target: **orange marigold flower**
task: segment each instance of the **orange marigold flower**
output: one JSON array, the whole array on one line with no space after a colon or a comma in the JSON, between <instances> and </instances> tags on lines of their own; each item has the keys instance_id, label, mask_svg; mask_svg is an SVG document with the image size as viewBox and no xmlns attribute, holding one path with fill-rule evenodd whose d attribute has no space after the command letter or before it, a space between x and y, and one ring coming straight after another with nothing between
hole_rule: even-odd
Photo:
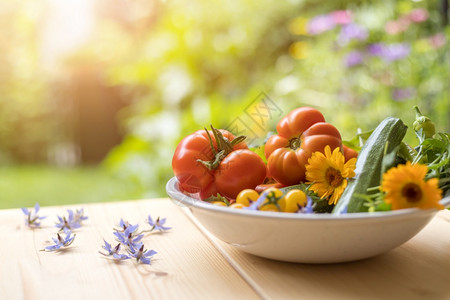
<instances>
[{"instance_id":1,"label":"orange marigold flower","mask_svg":"<svg viewBox=\"0 0 450 300\"><path fill-rule=\"evenodd\" d=\"M318 152L314 152L308 160L308 164L306 166L306 178L311 185L310 189L316 193L322 198L331 197L327 200L329 205L336 204L347 185L347 179L355 176L354 170L356 162L356 158L353 158L346 162L344 156L338 147L331 152L330 146L325 146L324 153Z\"/></svg>"},{"instance_id":2,"label":"orange marigold flower","mask_svg":"<svg viewBox=\"0 0 450 300\"><path fill-rule=\"evenodd\" d=\"M410 161L404 165L400 165L389 170L383 175L380 190L385 193L384 200L387 204L391 204L392 210L415 207L423 209L429 209L434 208L439 209L443 209L443 206L439 202L442 197L442 191L438 186L438 178L433 178L425 181L425 177L429 168L425 165L419 164L412 165Z\"/></svg>"}]
</instances>

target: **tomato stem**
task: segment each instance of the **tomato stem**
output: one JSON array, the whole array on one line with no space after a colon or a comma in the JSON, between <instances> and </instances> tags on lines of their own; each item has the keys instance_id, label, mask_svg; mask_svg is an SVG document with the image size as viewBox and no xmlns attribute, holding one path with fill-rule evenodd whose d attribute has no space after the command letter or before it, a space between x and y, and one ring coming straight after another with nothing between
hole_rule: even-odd
<instances>
[{"instance_id":1,"label":"tomato stem","mask_svg":"<svg viewBox=\"0 0 450 300\"><path fill-rule=\"evenodd\" d=\"M198 159L196 161L201 163L210 170L212 170L216 169L219 165L220 163L226 155L224 149L216 154L215 159L212 161L205 161Z\"/></svg>"},{"instance_id":2,"label":"tomato stem","mask_svg":"<svg viewBox=\"0 0 450 300\"><path fill-rule=\"evenodd\" d=\"M212 139L210 135L208 130L205 128L204 128L208 137L208 138L212 152L215 157L217 154L216 150L213 144Z\"/></svg>"},{"instance_id":3,"label":"tomato stem","mask_svg":"<svg viewBox=\"0 0 450 300\"><path fill-rule=\"evenodd\" d=\"M204 128L208 137L211 149L214 159L210 161L204 161L197 158L197 162L201 163L210 170L214 170L219 166L221 162L227 155L233 151L234 146L245 140L247 138L244 136L239 136L235 138L231 141L224 137L220 130L215 129L211 124L210 126L217 145L217 150L214 146L212 138L208 130Z\"/></svg>"},{"instance_id":4,"label":"tomato stem","mask_svg":"<svg viewBox=\"0 0 450 300\"><path fill-rule=\"evenodd\" d=\"M261 207L267 206L273 204L275 205L279 212L280 210L281 212L281 206L280 208L279 202L284 196L284 194L283 194L279 197L277 197L275 192L273 191L272 191L268 193L266 197L267 201Z\"/></svg>"}]
</instances>

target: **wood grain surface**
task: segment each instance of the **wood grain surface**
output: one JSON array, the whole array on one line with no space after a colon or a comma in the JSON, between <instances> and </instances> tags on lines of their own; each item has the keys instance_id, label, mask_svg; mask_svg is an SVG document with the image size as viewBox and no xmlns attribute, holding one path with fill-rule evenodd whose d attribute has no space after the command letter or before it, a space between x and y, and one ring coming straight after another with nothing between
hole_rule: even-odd
<instances>
[{"instance_id":1,"label":"wood grain surface","mask_svg":"<svg viewBox=\"0 0 450 300\"><path fill-rule=\"evenodd\" d=\"M2 243L0 250L1 267L0 276L0 299L61 299L212 299L229 299L233 298L256 299L261 298L234 269L214 247L201 231L187 218L180 208L167 200L149 200L61 207L41 207L40 215L49 216L42 222L43 228L31 230L24 223L24 215L20 209L0 210L0 235ZM159 216L168 218L166 225L173 227L169 232L149 234L144 237L143 241L147 248L153 249L158 252L153 258L151 265L138 264L130 260L117 263L106 258L98 253L103 243L103 238L114 243L113 228L121 218L144 226L149 213L154 218ZM54 225L57 215L67 214L66 209L78 209L83 207L88 218L80 229L74 231L77 235L73 244L62 252L44 252L40 251L57 231Z\"/></svg>"},{"instance_id":2,"label":"wood grain surface","mask_svg":"<svg viewBox=\"0 0 450 300\"><path fill-rule=\"evenodd\" d=\"M59 207L41 207L41 215L47 215L42 228L31 230L24 223L24 216L20 209L0 210L0 235L2 243L0 250L1 267L0 272L0 299L182 299L411 299L450 299L450 211L441 211L422 232L402 246L383 255L370 259L349 263L322 265L297 264L273 261L244 253L216 239L197 223L188 210L181 208L167 199L146 200ZM132 223L139 223L143 229L149 213L154 218L159 216L168 218L166 225L173 227L169 232L147 234L143 240L145 246L158 252L153 258L151 265L137 264L133 261L114 262L99 254L104 239L114 243L113 229L122 217ZM58 230L54 226L57 215L66 215L66 210L83 208L89 218L80 229L74 231L77 235L73 244L62 252L41 252Z\"/></svg>"}]
</instances>

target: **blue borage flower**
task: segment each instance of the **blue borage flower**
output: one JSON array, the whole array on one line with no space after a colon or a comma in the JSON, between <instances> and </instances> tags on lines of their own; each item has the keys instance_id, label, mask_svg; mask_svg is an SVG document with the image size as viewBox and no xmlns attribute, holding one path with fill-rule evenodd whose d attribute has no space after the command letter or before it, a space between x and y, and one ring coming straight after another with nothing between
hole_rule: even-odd
<instances>
[{"instance_id":1,"label":"blue borage flower","mask_svg":"<svg viewBox=\"0 0 450 300\"><path fill-rule=\"evenodd\" d=\"M268 191L265 191L261 193L257 200L251 203L248 207L244 207L244 209L251 210L258 210L259 208L262 204L266 198L268 193L266 192Z\"/></svg>"},{"instance_id":2,"label":"blue borage flower","mask_svg":"<svg viewBox=\"0 0 450 300\"><path fill-rule=\"evenodd\" d=\"M122 218L119 220L119 228L115 228L113 233L118 243L113 249L111 244L104 240L104 244L102 247L106 252L106 253L99 251L99 253L105 256L111 256L117 260L124 260L132 258L135 258L137 263L150 264L151 262L151 256L155 255L157 252L153 250L144 249L144 245L141 240L144 236L143 232L151 232L155 230L164 231L171 229L171 227L164 226L166 222L166 218L161 218L159 217L154 221L150 214L147 216L147 223L152 227L147 230L139 231L139 224L132 224ZM123 245L127 253L128 254L120 253L122 247Z\"/></svg>"},{"instance_id":3,"label":"blue borage flower","mask_svg":"<svg viewBox=\"0 0 450 300\"><path fill-rule=\"evenodd\" d=\"M112 256L114 259L119 260L123 260L130 259L131 257L125 254L123 254L119 253L121 249L121 245L119 242L113 249L111 245L111 244L107 242L104 239L104 243L105 245L101 247L107 251L107 253L106 254L100 251L98 252L101 254L105 256Z\"/></svg>"},{"instance_id":4,"label":"blue borage flower","mask_svg":"<svg viewBox=\"0 0 450 300\"><path fill-rule=\"evenodd\" d=\"M119 227L121 228L117 229L115 229L113 230L120 231L124 231L130 226L135 226L131 224L126 220L122 220L124 219L122 217L119 222Z\"/></svg>"},{"instance_id":5,"label":"blue borage flower","mask_svg":"<svg viewBox=\"0 0 450 300\"><path fill-rule=\"evenodd\" d=\"M42 250L40 251L56 251L69 246L72 244L76 236L76 234L71 235L73 234L72 233L69 229L65 228L64 227L64 232L66 236L63 238L58 232L56 238L52 238L54 245L51 245L46 247Z\"/></svg>"},{"instance_id":6,"label":"blue borage flower","mask_svg":"<svg viewBox=\"0 0 450 300\"><path fill-rule=\"evenodd\" d=\"M314 213L313 208L313 201L311 197L307 196L307 203L304 209L304 210L301 211L305 213L307 214L311 214Z\"/></svg>"},{"instance_id":7,"label":"blue borage flower","mask_svg":"<svg viewBox=\"0 0 450 300\"><path fill-rule=\"evenodd\" d=\"M88 217L84 215L84 209L76 210L75 214L72 210L68 209L68 211L67 209L68 215L67 219L65 216L62 217L58 215L57 217L59 222L58 222L54 225L61 230L67 229L71 230L76 229L81 227L81 222L87 219L88 219Z\"/></svg>"},{"instance_id":8,"label":"blue borage flower","mask_svg":"<svg viewBox=\"0 0 450 300\"><path fill-rule=\"evenodd\" d=\"M38 216L39 208L40 210L40 206L37 202L34 207L34 211L30 209L30 210L26 208L21 208L21 209L25 216L25 223L28 227L32 228L36 228L40 227L41 224L40 221L41 220L46 218L46 216Z\"/></svg>"},{"instance_id":9,"label":"blue borage flower","mask_svg":"<svg viewBox=\"0 0 450 300\"><path fill-rule=\"evenodd\" d=\"M120 231L116 230L113 234L115 235L117 241L120 243L129 247L135 247L139 248L140 247L142 243L140 242L144 235L142 234L138 234L136 233L139 227L139 225L135 224L137 225L129 225L124 231Z\"/></svg>"},{"instance_id":10,"label":"blue borage flower","mask_svg":"<svg viewBox=\"0 0 450 300\"><path fill-rule=\"evenodd\" d=\"M167 227L163 225L166 223L166 218L160 219L160 217L157 218L154 222L151 216L152 215L148 215L147 222L152 227L149 231L157 230L162 231L166 231L171 229L171 227Z\"/></svg>"},{"instance_id":11,"label":"blue borage flower","mask_svg":"<svg viewBox=\"0 0 450 300\"><path fill-rule=\"evenodd\" d=\"M145 251L144 246L143 243L139 249L131 247L128 249L128 253L129 251L131 257L136 258L136 261L145 264L150 264L151 262L151 256L155 255L157 252L153 250L146 250Z\"/></svg>"}]
</instances>

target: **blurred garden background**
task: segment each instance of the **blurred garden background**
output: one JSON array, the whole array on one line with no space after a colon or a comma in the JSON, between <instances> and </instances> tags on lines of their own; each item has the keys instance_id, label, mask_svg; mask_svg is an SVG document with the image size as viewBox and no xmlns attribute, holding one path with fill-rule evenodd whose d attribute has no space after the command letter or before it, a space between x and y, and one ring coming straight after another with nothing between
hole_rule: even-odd
<instances>
[{"instance_id":1,"label":"blurred garden background","mask_svg":"<svg viewBox=\"0 0 450 300\"><path fill-rule=\"evenodd\" d=\"M124 200L165 196L165 184L172 175L171 160L175 147L183 136L209 125L225 128L262 95L274 102L281 113L302 105L316 106L341 132L344 139L351 140L359 127L363 131L371 130L386 116L401 117L409 126L415 117L412 108L415 104L437 124L437 130L450 132L450 58L449 43L450 33L448 0L412 1L377 1L247 0L235 1L213 0L63 0L7 0L0 5L0 208L58 204ZM278 118L268 123L268 130L273 129ZM414 136L409 134L408 139L414 143Z\"/></svg>"}]
</instances>

